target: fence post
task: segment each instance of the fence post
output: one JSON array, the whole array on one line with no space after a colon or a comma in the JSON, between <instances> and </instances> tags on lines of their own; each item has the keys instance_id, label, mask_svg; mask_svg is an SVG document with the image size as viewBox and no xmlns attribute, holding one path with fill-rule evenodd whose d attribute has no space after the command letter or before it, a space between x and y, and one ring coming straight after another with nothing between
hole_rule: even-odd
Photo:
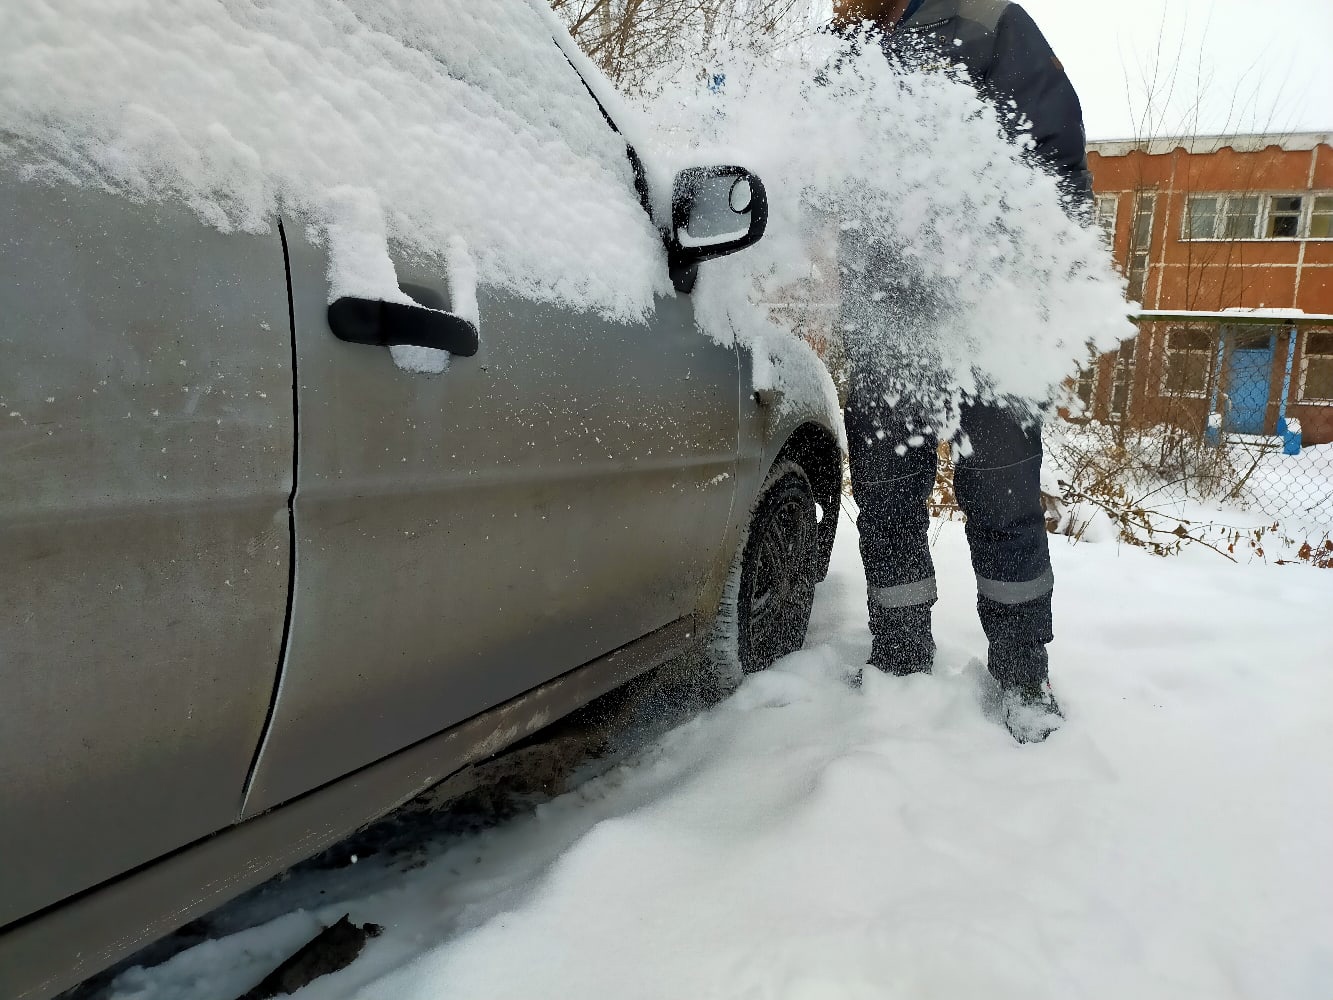
<instances>
[{"instance_id":1,"label":"fence post","mask_svg":"<svg viewBox=\"0 0 1333 1000\"><path fill-rule=\"evenodd\" d=\"M1288 331L1288 347L1278 419L1276 428L1278 435L1282 437L1284 455L1299 455L1302 445L1302 436L1300 424L1296 421L1289 422L1286 415L1294 364L1297 334L1297 326L1293 322Z\"/></svg>"},{"instance_id":2,"label":"fence post","mask_svg":"<svg viewBox=\"0 0 1333 1000\"><path fill-rule=\"evenodd\" d=\"M1226 329L1219 324L1217 328L1217 346L1212 375L1212 390L1205 433L1205 442L1216 447L1222 444L1223 417L1221 410L1221 385L1225 368L1226 346Z\"/></svg>"}]
</instances>

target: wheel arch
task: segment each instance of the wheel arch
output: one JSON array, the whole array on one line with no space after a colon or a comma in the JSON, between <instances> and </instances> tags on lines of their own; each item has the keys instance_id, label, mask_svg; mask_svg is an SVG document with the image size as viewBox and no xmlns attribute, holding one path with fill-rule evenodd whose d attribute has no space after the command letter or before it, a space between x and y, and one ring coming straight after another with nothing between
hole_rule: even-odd
<instances>
[{"instance_id":1,"label":"wheel arch","mask_svg":"<svg viewBox=\"0 0 1333 1000\"><path fill-rule=\"evenodd\" d=\"M843 484L843 453L838 440L828 429L808 420L796 427L788 436L767 468L775 468L786 460L798 464L809 479L822 513L819 528L819 579L826 577L835 539Z\"/></svg>"}]
</instances>

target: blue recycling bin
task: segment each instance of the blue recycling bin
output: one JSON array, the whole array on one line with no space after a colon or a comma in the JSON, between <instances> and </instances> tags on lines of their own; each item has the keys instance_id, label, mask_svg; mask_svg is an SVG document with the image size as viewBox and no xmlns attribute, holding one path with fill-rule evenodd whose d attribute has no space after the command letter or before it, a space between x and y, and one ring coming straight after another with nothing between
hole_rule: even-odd
<instances>
[{"instance_id":1,"label":"blue recycling bin","mask_svg":"<svg viewBox=\"0 0 1333 1000\"><path fill-rule=\"evenodd\" d=\"M1302 429L1299 420L1283 418L1278 420L1277 428L1278 434L1283 440L1283 454L1291 456L1299 455L1302 448Z\"/></svg>"}]
</instances>

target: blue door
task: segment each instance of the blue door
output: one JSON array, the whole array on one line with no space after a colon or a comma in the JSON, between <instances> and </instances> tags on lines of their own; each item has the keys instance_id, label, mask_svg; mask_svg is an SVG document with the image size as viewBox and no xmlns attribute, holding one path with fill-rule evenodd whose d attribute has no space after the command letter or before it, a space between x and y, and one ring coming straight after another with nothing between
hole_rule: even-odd
<instances>
[{"instance_id":1,"label":"blue door","mask_svg":"<svg viewBox=\"0 0 1333 1000\"><path fill-rule=\"evenodd\" d=\"M1271 334L1236 334L1227 363L1225 382L1229 404L1226 411L1226 427L1230 432L1246 434L1264 434L1268 407L1274 354L1274 339Z\"/></svg>"}]
</instances>

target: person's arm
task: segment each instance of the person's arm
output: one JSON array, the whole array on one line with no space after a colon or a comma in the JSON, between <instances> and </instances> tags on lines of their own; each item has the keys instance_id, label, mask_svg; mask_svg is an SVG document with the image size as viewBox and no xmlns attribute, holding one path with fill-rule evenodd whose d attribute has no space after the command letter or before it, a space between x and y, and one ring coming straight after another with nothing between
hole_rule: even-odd
<instances>
[{"instance_id":1,"label":"person's arm","mask_svg":"<svg viewBox=\"0 0 1333 1000\"><path fill-rule=\"evenodd\" d=\"M1085 133L1080 101L1063 67L1030 15L1019 4L1011 4L1001 17L996 29L994 55L982 86L1004 114L1008 112L1007 102L1013 99L1018 114L1030 123L1030 135L1035 144L1035 156L1050 166L1063 181L1068 194L1085 203L1091 196L1091 178L1087 166Z\"/></svg>"}]
</instances>

